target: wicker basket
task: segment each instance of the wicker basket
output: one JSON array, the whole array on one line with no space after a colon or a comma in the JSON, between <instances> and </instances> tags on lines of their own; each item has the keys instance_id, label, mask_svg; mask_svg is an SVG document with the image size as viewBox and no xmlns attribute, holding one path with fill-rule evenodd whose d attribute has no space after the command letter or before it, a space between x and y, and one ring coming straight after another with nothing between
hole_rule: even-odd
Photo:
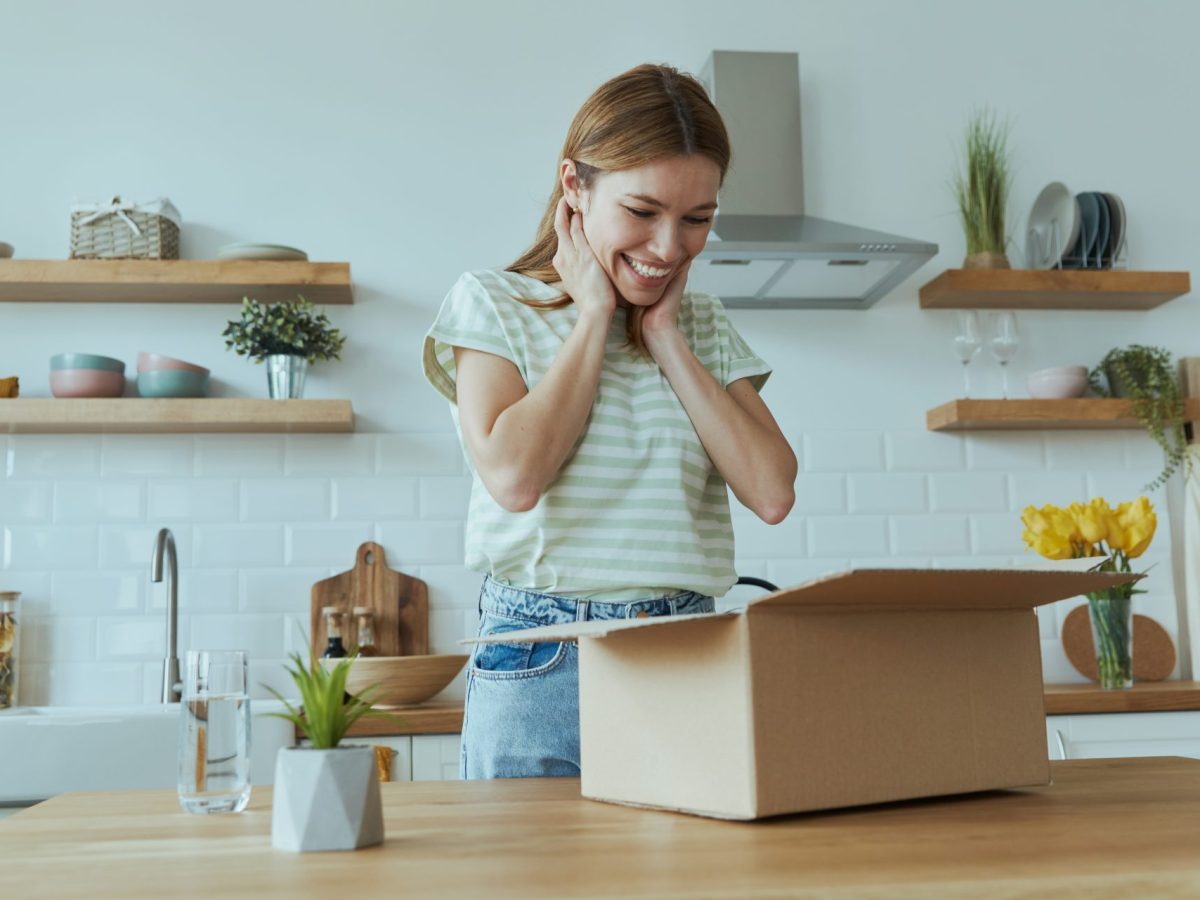
<instances>
[{"instance_id":1,"label":"wicker basket","mask_svg":"<svg viewBox=\"0 0 1200 900\"><path fill-rule=\"evenodd\" d=\"M111 259L130 258L153 259L179 259L180 216L178 210L165 198L138 204L125 202L116 196L106 204L77 204L71 207L70 257L74 259Z\"/></svg>"}]
</instances>

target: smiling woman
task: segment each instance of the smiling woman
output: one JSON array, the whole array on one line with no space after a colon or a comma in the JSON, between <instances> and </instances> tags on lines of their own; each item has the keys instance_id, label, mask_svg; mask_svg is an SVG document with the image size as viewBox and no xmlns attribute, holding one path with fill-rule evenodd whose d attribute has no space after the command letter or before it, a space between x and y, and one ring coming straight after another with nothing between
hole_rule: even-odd
<instances>
[{"instance_id":1,"label":"smiling woman","mask_svg":"<svg viewBox=\"0 0 1200 900\"><path fill-rule=\"evenodd\" d=\"M690 263L705 245L730 154L727 131L698 81L667 66L642 65L605 83L584 103L569 129L545 214L530 248L505 271L469 271L454 285L424 343L427 378L447 398L474 476L467 525L467 565L485 574L479 602L481 636L555 622L708 612L736 580L728 489L767 523L781 522L792 506L797 460L758 393L771 371L735 331L717 297L685 290ZM465 778L579 774L577 650L572 644L478 644L469 667L460 769Z\"/></svg>"}]
</instances>

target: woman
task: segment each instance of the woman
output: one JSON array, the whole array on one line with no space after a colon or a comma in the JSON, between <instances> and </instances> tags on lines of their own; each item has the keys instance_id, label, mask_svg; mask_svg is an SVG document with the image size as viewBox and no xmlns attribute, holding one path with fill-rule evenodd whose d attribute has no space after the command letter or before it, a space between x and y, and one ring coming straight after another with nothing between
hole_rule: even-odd
<instances>
[{"instance_id":1,"label":"woman","mask_svg":"<svg viewBox=\"0 0 1200 900\"><path fill-rule=\"evenodd\" d=\"M771 370L739 337L716 297L684 291L690 262L703 249L731 153L722 119L697 81L667 66L641 65L605 83L584 103L569 129L550 201L532 246L506 270L468 272L452 287L424 344L425 373L448 400L474 476L467 526L467 566L487 573L480 594L481 636L563 621L705 612L736 582L727 488L768 524L780 522L792 507L797 460L758 393ZM477 644L469 667L460 771L465 778L579 775L577 649L573 644Z\"/></svg>"}]
</instances>

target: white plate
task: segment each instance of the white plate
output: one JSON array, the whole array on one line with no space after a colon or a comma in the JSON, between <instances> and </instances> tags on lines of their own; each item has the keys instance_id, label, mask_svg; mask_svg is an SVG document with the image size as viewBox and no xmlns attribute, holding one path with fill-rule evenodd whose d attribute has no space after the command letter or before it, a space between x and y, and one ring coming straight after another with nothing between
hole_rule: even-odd
<instances>
[{"instance_id":1,"label":"white plate","mask_svg":"<svg viewBox=\"0 0 1200 900\"><path fill-rule=\"evenodd\" d=\"M256 243L235 243L222 246L218 251L217 258L226 260L237 259L299 260L307 260L309 256L305 252L296 248L280 245Z\"/></svg>"},{"instance_id":2,"label":"white plate","mask_svg":"<svg viewBox=\"0 0 1200 900\"><path fill-rule=\"evenodd\" d=\"M1080 223L1080 211L1078 202L1067 187L1060 182L1053 182L1045 187L1037 197L1028 217L1026 236L1026 264L1028 268L1041 269L1054 268L1065 251L1072 246L1079 237Z\"/></svg>"}]
</instances>

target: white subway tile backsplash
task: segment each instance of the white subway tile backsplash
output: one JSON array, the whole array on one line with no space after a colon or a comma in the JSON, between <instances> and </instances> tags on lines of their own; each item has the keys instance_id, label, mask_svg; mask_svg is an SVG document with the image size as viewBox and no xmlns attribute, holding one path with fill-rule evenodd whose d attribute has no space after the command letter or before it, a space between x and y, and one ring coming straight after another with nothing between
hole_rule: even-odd
<instances>
[{"instance_id":1,"label":"white subway tile backsplash","mask_svg":"<svg viewBox=\"0 0 1200 900\"><path fill-rule=\"evenodd\" d=\"M476 609L484 575L468 569L461 565L422 565L415 575L427 583L430 607Z\"/></svg>"},{"instance_id":2,"label":"white subway tile backsplash","mask_svg":"<svg viewBox=\"0 0 1200 900\"><path fill-rule=\"evenodd\" d=\"M372 474L375 468L377 434L319 434L315 435L290 435L286 437L284 463L286 475L317 475L328 476L332 471L344 476Z\"/></svg>"},{"instance_id":3,"label":"white subway tile backsplash","mask_svg":"<svg viewBox=\"0 0 1200 900\"><path fill-rule=\"evenodd\" d=\"M330 485L329 480L291 477L275 479L247 479L242 482L241 495L241 517L244 522L286 522L327 520L330 516Z\"/></svg>"},{"instance_id":4,"label":"white subway tile backsplash","mask_svg":"<svg viewBox=\"0 0 1200 900\"><path fill-rule=\"evenodd\" d=\"M893 516L890 522L893 552L898 555L914 556L939 554L943 555L964 554L970 553L970 542L967 516L934 514L922 516Z\"/></svg>"},{"instance_id":5,"label":"white subway tile backsplash","mask_svg":"<svg viewBox=\"0 0 1200 900\"><path fill-rule=\"evenodd\" d=\"M51 483L47 481L8 481L0 483L0 521L9 524L48 522L52 511L53 492Z\"/></svg>"},{"instance_id":6,"label":"white subway tile backsplash","mask_svg":"<svg viewBox=\"0 0 1200 900\"><path fill-rule=\"evenodd\" d=\"M335 478L333 482L333 518L337 521L355 521L416 518L418 506L418 478L409 478L376 476L370 477ZM457 518L465 517L465 508Z\"/></svg>"},{"instance_id":7,"label":"white subway tile backsplash","mask_svg":"<svg viewBox=\"0 0 1200 900\"><path fill-rule=\"evenodd\" d=\"M240 611L256 613L281 612L303 614L306 618L310 608L312 586L329 575L325 568L269 568L244 571L241 575L240 594ZM352 564L347 561L347 569Z\"/></svg>"},{"instance_id":8,"label":"white subway tile backsplash","mask_svg":"<svg viewBox=\"0 0 1200 900\"><path fill-rule=\"evenodd\" d=\"M884 516L860 515L856 516L839 516L813 517L808 520L808 544L810 557L849 557L853 565L853 557L882 556L889 554L886 520Z\"/></svg>"},{"instance_id":9,"label":"white subway tile backsplash","mask_svg":"<svg viewBox=\"0 0 1200 900\"><path fill-rule=\"evenodd\" d=\"M100 475L101 441L100 436L82 435L14 435L10 439L7 469L8 476L20 478L46 476L57 478L92 477Z\"/></svg>"},{"instance_id":10,"label":"white subway tile backsplash","mask_svg":"<svg viewBox=\"0 0 1200 900\"><path fill-rule=\"evenodd\" d=\"M965 463L964 443L958 436L923 432L895 432L885 435L887 469L895 471L926 472L963 469Z\"/></svg>"},{"instance_id":11,"label":"white subway tile backsplash","mask_svg":"<svg viewBox=\"0 0 1200 900\"><path fill-rule=\"evenodd\" d=\"M191 557L193 565L200 567L248 567L281 565L284 559L285 527L276 523L266 524L213 525L196 525L193 529L194 548Z\"/></svg>"},{"instance_id":12,"label":"white subway tile backsplash","mask_svg":"<svg viewBox=\"0 0 1200 900\"><path fill-rule=\"evenodd\" d=\"M902 473L850 475L848 479L849 493L849 509L851 513L919 513L928 509L927 475Z\"/></svg>"},{"instance_id":13,"label":"white subway tile backsplash","mask_svg":"<svg viewBox=\"0 0 1200 900\"><path fill-rule=\"evenodd\" d=\"M983 432L964 437L968 469L999 471L1039 470L1045 468L1045 453L1043 435L1039 432L1015 433Z\"/></svg>"},{"instance_id":14,"label":"white subway tile backsplash","mask_svg":"<svg viewBox=\"0 0 1200 900\"><path fill-rule=\"evenodd\" d=\"M241 613L236 615L189 615L190 635L187 648L197 650L210 650L225 649L246 651L249 659L280 659L284 657L285 620L282 615Z\"/></svg>"},{"instance_id":15,"label":"white subway tile backsplash","mask_svg":"<svg viewBox=\"0 0 1200 900\"><path fill-rule=\"evenodd\" d=\"M285 561L289 565L313 567L318 566L331 566L349 570L355 564L357 548L364 542L374 539L374 527L366 522L353 524L289 525L285 527L286 549ZM388 564L393 568L397 568L397 561L388 553Z\"/></svg>"},{"instance_id":16,"label":"white subway tile backsplash","mask_svg":"<svg viewBox=\"0 0 1200 900\"><path fill-rule=\"evenodd\" d=\"M379 542L386 548L388 565L394 569L407 570L412 566L433 563L449 564L461 562L464 557L464 543L463 524L430 521L415 523L388 523L379 526Z\"/></svg>"},{"instance_id":17,"label":"white subway tile backsplash","mask_svg":"<svg viewBox=\"0 0 1200 900\"><path fill-rule=\"evenodd\" d=\"M823 576L849 569L851 564L849 559L838 559L823 558L819 559L795 560L772 560L767 563L765 579L782 588L792 587ZM748 574L739 570L738 575ZM857 559L854 564L858 565Z\"/></svg>"},{"instance_id":18,"label":"white subway tile backsplash","mask_svg":"<svg viewBox=\"0 0 1200 900\"><path fill-rule=\"evenodd\" d=\"M147 516L150 521L168 523L182 521L190 523L199 522L236 521L239 516L239 483L234 479L199 478L188 480L153 480L149 483Z\"/></svg>"},{"instance_id":19,"label":"white subway tile backsplash","mask_svg":"<svg viewBox=\"0 0 1200 900\"><path fill-rule=\"evenodd\" d=\"M1125 456L1124 444L1119 433L1115 434L1103 431L1056 431L1046 433L1046 465L1048 469L1085 470L1124 470Z\"/></svg>"},{"instance_id":20,"label":"white subway tile backsplash","mask_svg":"<svg viewBox=\"0 0 1200 900\"><path fill-rule=\"evenodd\" d=\"M1085 479L1081 474L1062 472L1023 472L1009 476L1009 508L1014 511L1019 519L1020 514L1028 505L1040 508L1047 504L1066 506L1073 502L1086 502Z\"/></svg>"},{"instance_id":21,"label":"white subway tile backsplash","mask_svg":"<svg viewBox=\"0 0 1200 900\"><path fill-rule=\"evenodd\" d=\"M144 488L140 482L103 481L58 481L54 486L54 522L79 522L136 521L143 517L144 507L143 502Z\"/></svg>"},{"instance_id":22,"label":"white subway tile backsplash","mask_svg":"<svg viewBox=\"0 0 1200 900\"><path fill-rule=\"evenodd\" d=\"M21 594L19 601L23 615L48 615L54 612L51 602L51 577L49 572L39 571L22 571L8 570L0 572L0 591L15 591ZM0 545L0 564L3 564L3 547ZM0 540L4 536L0 532Z\"/></svg>"},{"instance_id":23,"label":"white subway tile backsplash","mask_svg":"<svg viewBox=\"0 0 1200 900\"><path fill-rule=\"evenodd\" d=\"M465 519L471 494L472 480L468 475L455 477L425 477L420 480L420 515L422 519Z\"/></svg>"},{"instance_id":24,"label":"white subway tile backsplash","mask_svg":"<svg viewBox=\"0 0 1200 900\"><path fill-rule=\"evenodd\" d=\"M1008 509L1008 488L1006 476L999 473L980 473L937 473L930 476L931 508L933 512L998 512Z\"/></svg>"},{"instance_id":25,"label":"white subway tile backsplash","mask_svg":"<svg viewBox=\"0 0 1200 900\"><path fill-rule=\"evenodd\" d=\"M864 431L811 432L804 435L804 450L805 472L837 472L878 471L884 468L883 440L881 433Z\"/></svg>"},{"instance_id":26,"label":"white subway tile backsplash","mask_svg":"<svg viewBox=\"0 0 1200 900\"><path fill-rule=\"evenodd\" d=\"M1128 470L1144 475L1143 482L1147 482L1156 476L1163 466L1164 455L1161 449L1143 428L1123 432L1124 465Z\"/></svg>"},{"instance_id":27,"label":"white subway tile backsplash","mask_svg":"<svg viewBox=\"0 0 1200 900\"><path fill-rule=\"evenodd\" d=\"M133 475L157 477L176 477L193 475L194 462L194 439L190 436L158 435L104 435L102 441L102 472L104 476L121 475Z\"/></svg>"},{"instance_id":28,"label":"white subway tile backsplash","mask_svg":"<svg viewBox=\"0 0 1200 900\"><path fill-rule=\"evenodd\" d=\"M5 527L4 532L4 563L6 568L17 569L44 569L51 570L96 567L98 556L98 533L95 525L32 525Z\"/></svg>"},{"instance_id":29,"label":"white subway tile backsplash","mask_svg":"<svg viewBox=\"0 0 1200 900\"><path fill-rule=\"evenodd\" d=\"M381 474L408 475L458 475L466 471L462 448L455 433L404 433L400 434L382 434L377 436L377 450L376 471Z\"/></svg>"},{"instance_id":30,"label":"white subway tile backsplash","mask_svg":"<svg viewBox=\"0 0 1200 900\"><path fill-rule=\"evenodd\" d=\"M42 698L40 702L46 705L85 706L114 706L141 703L144 698L142 665L135 662L82 662L57 661L44 665L45 688L38 692Z\"/></svg>"},{"instance_id":31,"label":"white subway tile backsplash","mask_svg":"<svg viewBox=\"0 0 1200 900\"><path fill-rule=\"evenodd\" d=\"M800 473L794 483L795 503L789 516L804 515L823 515L844 513L847 508L846 476L838 474L814 474Z\"/></svg>"},{"instance_id":32,"label":"white subway tile backsplash","mask_svg":"<svg viewBox=\"0 0 1200 900\"><path fill-rule=\"evenodd\" d=\"M802 557L806 555L806 518L792 514L782 522L771 526L757 518L738 519L734 521L735 547L739 559L762 559L776 557Z\"/></svg>"},{"instance_id":33,"label":"white subway tile backsplash","mask_svg":"<svg viewBox=\"0 0 1200 900\"><path fill-rule=\"evenodd\" d=\"M1024 530L1018 513L976 515L971 518L972 552L976 554L1004 555L1014 557L1022 555L1026 550L1021 536Z\"/></svg>"},{"instance_id":34,"label":"white subway tile backsplash","mask_svg":"<svg viewBox=\"0 0 1200 900\"><path fill-rule=\"evenodd\" d=\"M20 655L23 660L34 662L49 662L56 659L86 661L95 658L95 644L96 620L88 617L69 617L58 615L51 617L25 617L20 620L21 635L20 642Z\"/></svg>"},{"instance_id":35,"label":"white subway tile backsplash","mask_svg":"<svg viewBox=\"0 0 1200 900\"><path fill-rule=\"evenodd\" d=\"M1089 473L1086 478L1087 498L1102 496L1113 506L1123 502L1136 500L1140 496L1145 495L1157 510L1162 523L1167 507L1165 488L1161 487L1153 491L1146 491L1147 484L1158 475L1160 468L1150 470L1095 473ZM1181 476L1175 475L1176 480Z\"/></svg>"},{"instance_id":36,"label":"white subway tile backsplash","mask_svg":"<svg viewBox=\"0 0 1200 900\"><path fill-rule=\"evenodd\" d=\"M134 525L101 525L99 536L100 564L102 568L117 568L144 567L148 573L150 567L159 526ZM188 525L174 525L171 529L175 544L178 562L181 569L189 564L192 546L192 527Z\"/></svg>"},{"instance_id":37,"label":"white subway tile backsplash","mask_svg":"<svg viewBox=\"0 0 1200 900\"><path fill-rule=\"evenodd\" d=\"M284 475L284 437L273 435L196 435L195 440L195 474L199 476L234 476L241 477Z\"/></svg>"},{"instance_id":38,"label":"white subway tile backsplash","mask_svg":"<svg viewBox=\"0 0 1200 900\"><path fill-rule=\"evenodd\" d=\"M166 655L165 619L161 616L142 616L133 618L108 617L97 620L96 637L96 657L102 660L146 660L163 659ZM187 646L181 633L178 646L182 648Z\"/></svg>"},{"instance_id":39,"label":"white subway tile backsplash","mask_svg":"<svg viewBox=\"0 0 1200 900\"><path fill-rule=\"evenodd\" d=\"M276 659L249 659L247 664L251 701L275 698L267 688L272 688L281 696L295 702L299 700L297 687L285 667L289 661L281 657Z\"/></svg>"},{"instance_id":40,"label":"white subway tile backsplash","mask_svg":"<svg viewBox=\"0 0 1200 900\"><path fill-rule=\"evenodd\" d=\"M429 653L434 654L455 654L470 653L469 649L458 643L462 639L474 636L475 629L472 625L474 618L474 612L453 608L445 609L431 608L429 615Z\"/></svg>"},{"instance_id":41,"label":"white subway tile backsplash","mask_svg":"<svg viewBox=\"0 0 1200 900\"><path fill-rule=\"evenodd\" d=\"M100 615L137 613L143 609L143 599L149 574L149 565L147 561L146 571L117 573L104 571L93 571L78 573L54 572L48 590L54 615Z\"/></svg>"},{"instance_id":42,"label":"white subway tile backsplash","mask_svg":"<svg viewBox=\"0 0 1200 900\"><path fill-rule=\"evenodd\" d=\"M235 612L238 608L239 588L238 569L200 569L182 566L179 576L178 597L178 607L181 612L200 613ZM148 582L149 610L160 613L165 610L168 594L166 580L160 583Z\"/></svg>"}]
</instances>

